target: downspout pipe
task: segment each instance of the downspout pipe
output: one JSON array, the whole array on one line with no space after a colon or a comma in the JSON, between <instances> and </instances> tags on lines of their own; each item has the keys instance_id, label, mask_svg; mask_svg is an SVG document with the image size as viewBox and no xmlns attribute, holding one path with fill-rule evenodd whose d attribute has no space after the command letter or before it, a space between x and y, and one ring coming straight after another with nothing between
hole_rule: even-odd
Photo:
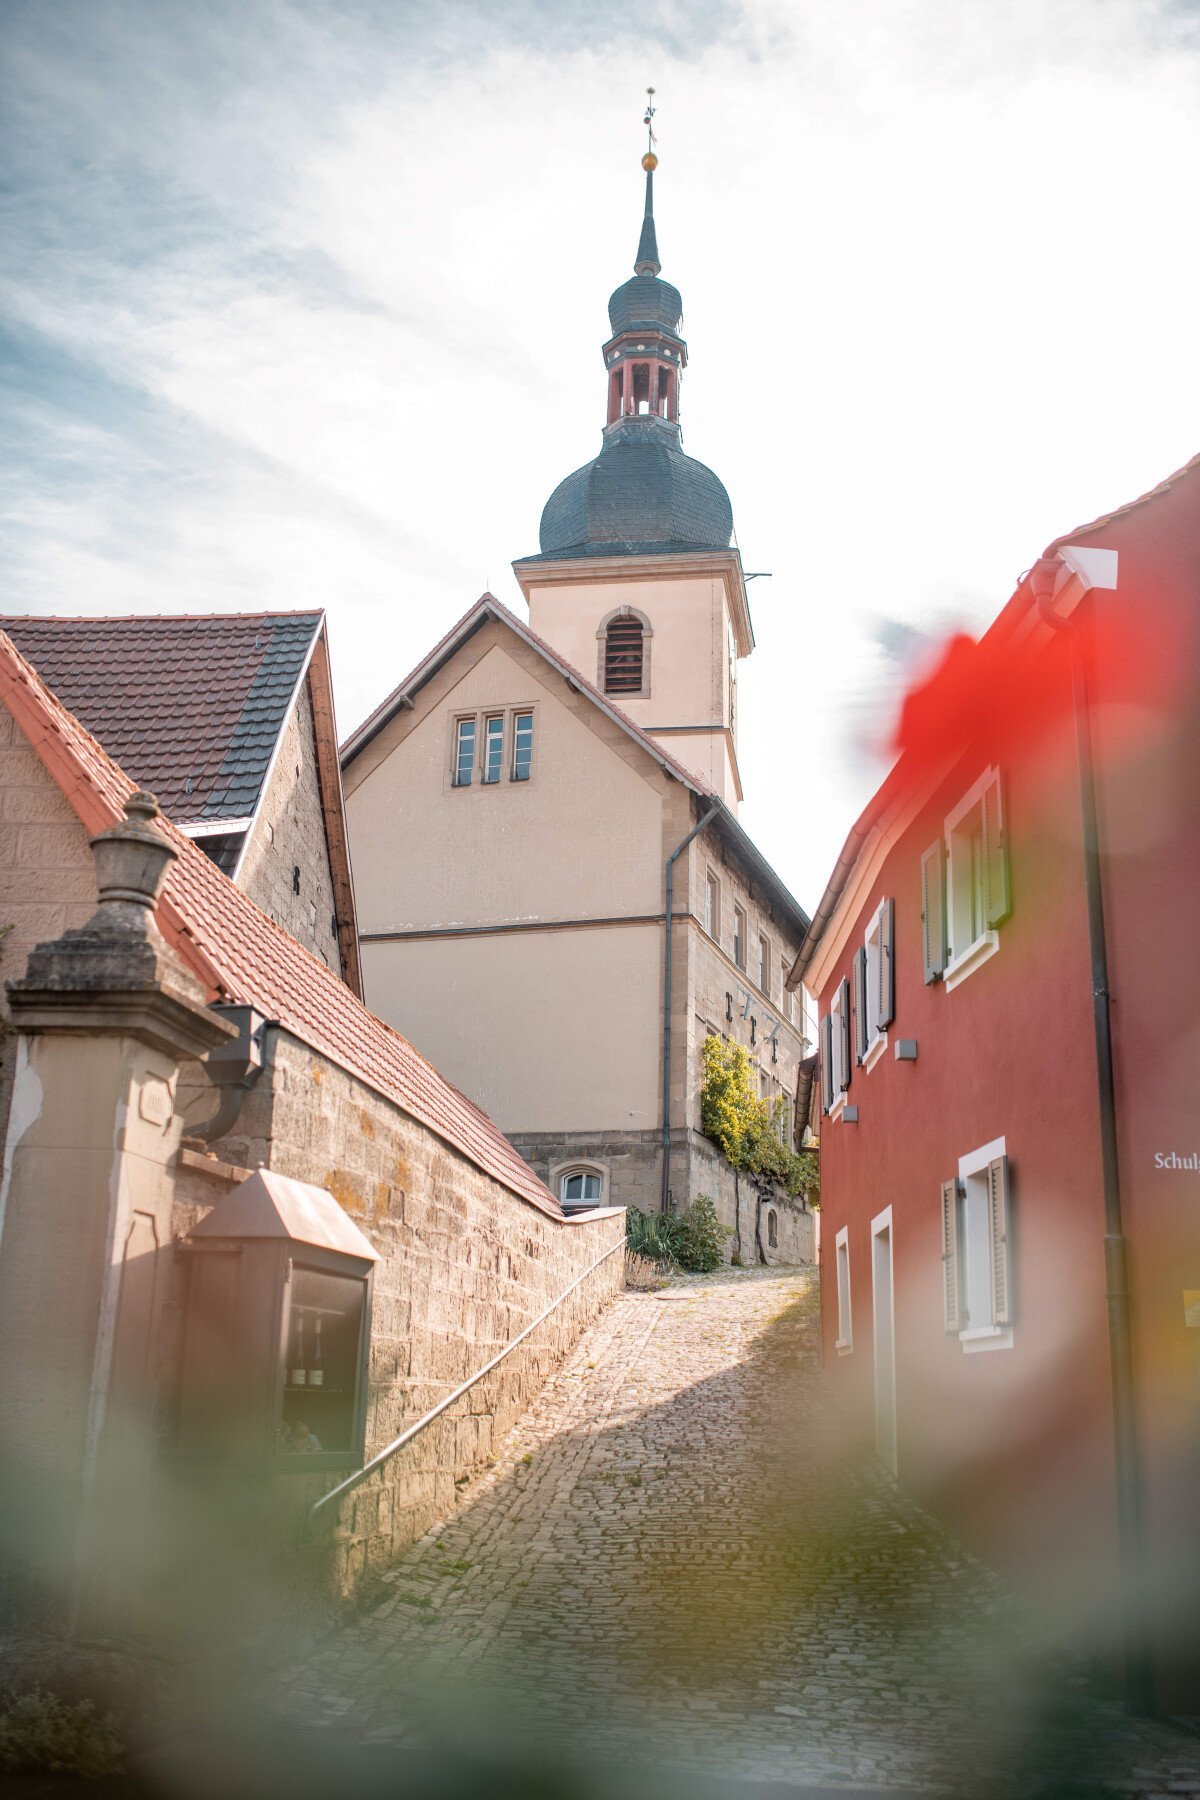
<instances>
[{"instance_id":1,"label":"downspout pipe","mask_svg":"<svg viewBox=\"0 0 1200 1800\"><path fill-rule=\"evenodd\" d=\"M673 892L674 865L680 855L717 815L721 807L716 800L667 858L665 868L663 1027L662 1070L662 1120L661 1129L662 1161L660 1200L660 1212L668 1212L671 1140L670 1103Z\"/></svg>"},{"instance_id":2,"label":"downspout pipe","mask_svg":"<svg viewBox=\"0 0 1200 1800\"><path fill-rule=\"evenodd\" d=\"M1105 1226L1104 1259L1117 1508L1118 1548L1122 1592L1124 1685L1127 1710L1148 1715L1153 1709L1153 1684L1146 1615L1143 1510L1137 1437L1127 1245L1124 1233L1117 1130L1109 980L1091 720L1084 645L1076 620L1059 617L1053 610L1054 586L1063 563L1057 557L1040 559L1030 572L1030 589L1045 625L1068 636L1081 811L1083 860L1088 921Z\"/></svg>"}]
</instances>

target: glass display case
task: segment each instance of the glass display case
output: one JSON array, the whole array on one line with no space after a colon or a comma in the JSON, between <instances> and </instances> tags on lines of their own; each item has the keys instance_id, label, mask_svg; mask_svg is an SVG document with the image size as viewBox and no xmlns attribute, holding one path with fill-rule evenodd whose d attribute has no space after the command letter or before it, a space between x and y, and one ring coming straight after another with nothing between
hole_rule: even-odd
<instances>
[{"instance_id":1,"label":"glass display case","mask_svg":"<svg viewBox=\"0 0 1200 1800\"><path fill-rule=\"evenodd\" d=\"M192 1230L187 1241L188 1286L176 1429L178 1451L281 1474L351 1469L362 1465L364 1447L373 1270L377 1257L369 1241L326 1191L262 1170L233 1190Z\"/></svg>"}]
</instances>

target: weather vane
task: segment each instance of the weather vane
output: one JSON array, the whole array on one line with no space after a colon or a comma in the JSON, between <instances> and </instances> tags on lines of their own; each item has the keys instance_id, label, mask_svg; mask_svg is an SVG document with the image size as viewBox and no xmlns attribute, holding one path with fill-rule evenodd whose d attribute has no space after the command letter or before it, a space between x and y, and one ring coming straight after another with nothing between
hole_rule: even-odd
<instances>
[{"instance_id":1,"label":"weather vane","mask_svg":"<svg viewBox=\"0 0 1200 1800\"><path fill-rule=\"evenodd\" d=\"M653 128L653 121L656 111L653 99L655 90L652 86L646 89L648 100L643 122L647 128L648 136L648 145L646 154L643 160L643 167L651 171L657 166L657 158L654 151L656 137Z\"/></svg>"}]
</instances>

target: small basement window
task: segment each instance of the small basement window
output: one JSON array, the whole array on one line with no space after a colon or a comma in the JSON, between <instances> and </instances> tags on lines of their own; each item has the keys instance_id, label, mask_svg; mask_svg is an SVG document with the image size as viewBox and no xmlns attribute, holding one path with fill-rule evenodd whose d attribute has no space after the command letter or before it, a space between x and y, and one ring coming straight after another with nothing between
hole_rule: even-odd
<instances>
[{"instance_id":1,"label":"small basement window","mask_svg":"<svg viewBox=\"0 0 1200 1800\"><path fill-rule=\"evenodd\" d=\"M600 1172L592 1170L569 1170L560 1177L560 1200L565 1210L599 1206L602 1197L603 1179Z\"/></svg>"}]
</instances>

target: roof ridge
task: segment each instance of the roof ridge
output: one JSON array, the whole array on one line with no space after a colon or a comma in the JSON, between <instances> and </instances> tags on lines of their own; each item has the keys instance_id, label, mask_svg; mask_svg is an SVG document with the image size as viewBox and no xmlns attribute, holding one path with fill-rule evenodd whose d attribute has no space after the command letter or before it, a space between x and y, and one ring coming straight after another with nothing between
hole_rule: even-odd
<instances>
[{"instance_id":1,"label":"roof ridge","mask_svg":"<svg viewBox=\"0 0 1200 1800\"><path fill-rule=\"evenodd\" d=\"M1050 556L1061 546L1069 543L1074 537L1086 534L1105 525L1144 504L1168 492L1178 480L1200 466L1200 451L1186 462L1142 494L1116 507L1085 524L1081 524L1053 539L1042 555Z\"/></svg>"},{"instance_id":2,"label":"roof ridge","mask_svg":"<svg viewBox=\"0 0 1200 1800\"><path fill-rule=\"evenodd\" d=\"M222 621L257 622L274 619L320 618L325 615L325 608L267 610L256 613L236 611L205 613L126 613L71 614L49 613L19 614L0 610L0 618L14 623L109 624L134 623L181 623Z\"/></svg>"}]
</instances>

